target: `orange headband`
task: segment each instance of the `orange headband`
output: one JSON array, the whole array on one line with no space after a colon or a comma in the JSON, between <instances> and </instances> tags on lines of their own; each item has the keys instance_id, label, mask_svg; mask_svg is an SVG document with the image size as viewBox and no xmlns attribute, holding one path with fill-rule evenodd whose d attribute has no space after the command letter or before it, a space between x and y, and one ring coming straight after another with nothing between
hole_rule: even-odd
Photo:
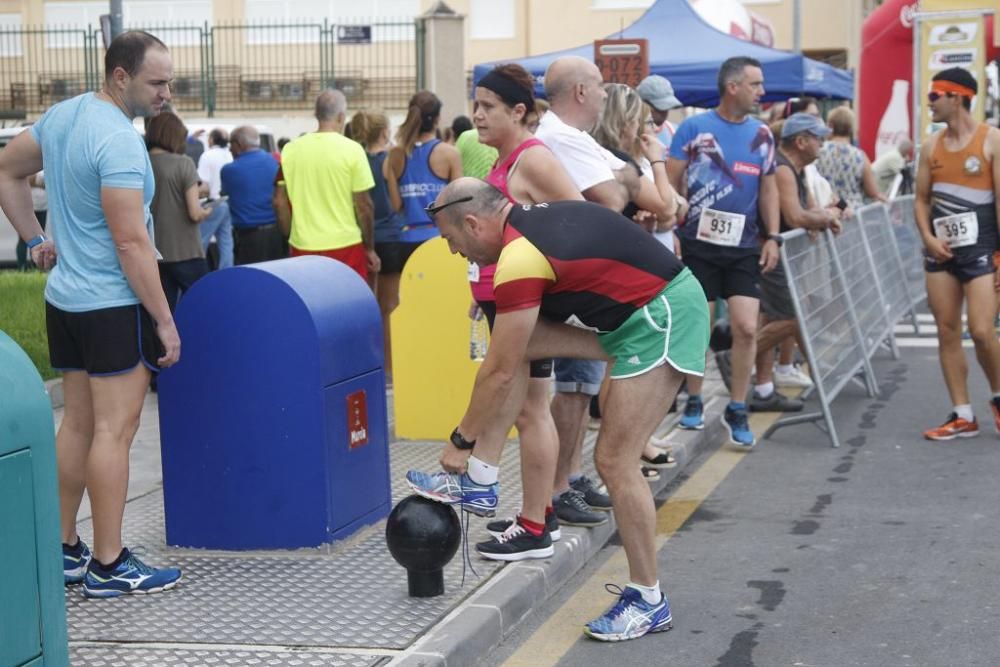
<instances>
[{"instance_id":1,"label":"orange headband","mask_svg":"<svg viewBox=\"0 0 1000 667\"><path fill-rule=\"evenodd\" d=\"M975 96L976 92L972 89L966 86L954 82L943 80L932 81L931 92L942 94L947 94L949 93L971 98Z\"/></svg>"}]
</instances>

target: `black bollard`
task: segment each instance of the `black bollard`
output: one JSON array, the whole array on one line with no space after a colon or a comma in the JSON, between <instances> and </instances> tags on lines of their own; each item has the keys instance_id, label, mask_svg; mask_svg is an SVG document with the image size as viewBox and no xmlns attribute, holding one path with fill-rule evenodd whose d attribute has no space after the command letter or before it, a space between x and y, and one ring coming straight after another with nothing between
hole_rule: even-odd
<instances>
[{"instance_id":1,"label":"black bollard","mask_svg":"<svg viewBox=\"0 0 1000 667\"><path fill-rule=\"evenodd\" d=\"M386 525L386 541L390 552L396 561L408 571L408 589L410 597L431 597L444 594L443 568L455 554L460 544L461 530L458 516L452 507L416 495L412 495L399 502L389 515Z\"/></svg>"}]
</instances>

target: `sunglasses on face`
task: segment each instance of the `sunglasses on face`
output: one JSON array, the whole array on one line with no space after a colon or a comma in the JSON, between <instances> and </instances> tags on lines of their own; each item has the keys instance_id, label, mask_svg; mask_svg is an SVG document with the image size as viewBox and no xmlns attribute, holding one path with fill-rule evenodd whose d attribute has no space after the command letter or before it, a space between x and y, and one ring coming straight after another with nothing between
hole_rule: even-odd
<instances>
[{"instance_id":1,"label":"sunglasses on face","mask_svg":"<svg viewBox=\"0 0 1000 667\"><path fill-rule=\"evenodd\" d=\"M955 93L946 93L930 92L927 97L929 102L933 103L942 97L946 97L951 98L955 97Z\"/></svg>"},{"instance_id":2,"label":"sunglasses on face","mask_svg":"<svg viewBox=\"0 0 1000 667\"><path fill-rule=\"evenodd\" d=\"M452 205L468 202L473 200L474 196L466 196L438 205L430 204L424 209L427 214L432 217L441 211Z\"/></svg>"}]
</instances>

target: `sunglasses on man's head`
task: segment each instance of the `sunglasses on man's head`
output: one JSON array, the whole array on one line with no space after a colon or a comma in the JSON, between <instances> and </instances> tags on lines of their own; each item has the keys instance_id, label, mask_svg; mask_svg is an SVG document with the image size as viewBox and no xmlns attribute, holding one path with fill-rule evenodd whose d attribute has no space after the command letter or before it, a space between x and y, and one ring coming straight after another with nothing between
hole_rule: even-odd
<instances>
[{"instance_id":1,"label":"sunglasses on man's head","mask_svg":"<svg viewBox=\"0 0 1000 667\"><path fill-rule=\"evenodd\" d=\"M931 103L935 102L942 97L946 97L950 98L955 97L955 93L940 93L931 91L933 92L928 93L928 99Z\"/></svg>"},{"instance_id":2,"label":"sunglasses on man's head","mask_svg":"<svg viewBox=\"0 0 1000 667\"><path fill-rule=\"evenodd\" d=\"M441 211L450 206L471 201L475 198L472 196L466 196L438 205L430 204L424 209L427 214L432 217Z\"/></svg>"}]
</instances>

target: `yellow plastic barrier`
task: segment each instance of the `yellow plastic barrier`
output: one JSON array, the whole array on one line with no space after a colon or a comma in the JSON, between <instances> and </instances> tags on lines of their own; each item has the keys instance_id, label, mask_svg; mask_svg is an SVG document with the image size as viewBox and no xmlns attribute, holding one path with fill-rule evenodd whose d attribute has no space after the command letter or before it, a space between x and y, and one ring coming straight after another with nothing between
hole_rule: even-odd
<instances>
[{"instance_id":1,"label":"yellow plastic barrier","mask_svg":"<svg viewBox=\"0 0 1000 667\"><path fill-rule=\"evenodd\" d=\"M395 425L396 438L425 440L446 440L464 414L479 365L470 357L470 321L468 313L472 299L467 276L467 262L459 255L451 255L445 239L435 238L422 244L407 261L400 278L400 304L391 316Z\"/></svg>"}]
</instances>

